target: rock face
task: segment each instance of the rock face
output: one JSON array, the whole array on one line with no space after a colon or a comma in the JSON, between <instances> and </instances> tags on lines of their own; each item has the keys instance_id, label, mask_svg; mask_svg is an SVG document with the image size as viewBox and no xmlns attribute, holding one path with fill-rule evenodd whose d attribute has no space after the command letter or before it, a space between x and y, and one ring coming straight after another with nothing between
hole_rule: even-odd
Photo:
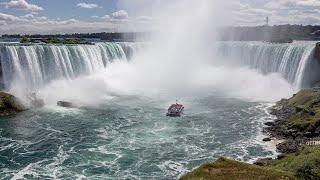
<instances>
[{"instance_id":1,"label":"rock face","mask_svg":"<svg viewBox=\"0 0 320 180\"><path fill-rule=\"evenodd\" d=\"M265 123L264 124L264 125L269 126L275 126L275 123L273 122L267 122Z\"/></svg>"},{"instance_id":2,"label":"rock face","mask_svg":"<svg viewBox=\"0 0 320 180\"><path fill-rule=\"evenodd\" d=\"M271 114L275 115L277 118L274 122L274 126L265 127L264 130L273 137L284 139L310 138L320 136L320 119L318 118L320 115L320 93L311 89L304 89L296 94L291 98L287 100L284 99L277 103L271 110Z\"/></svg>"},{"instance_id":3,"label":"rock face","mask_svg":"<svg viewBox=\"0 0 320 180\"><path fill-rule=\"evenodd\" d=\"M266 166L270 164L272 164L270 163L274 160L271 158L262 158L264 159L259 159L253 163L256 165L262 166Z\"/></svg>"},{"instance_id":4,"label":"rock face","mask_svg":"<svg viewBox=\"0 0 320 180\"><path fill-rule=\"evenodd\" d=\"M25 110L25 107L19 102L17 98L12 95L9 94L4 92L0 92L0 116L6 116L13 115L17 113L21 112Z\"/></svg>"},{"instance_id":5,"label":"rock face","mask_svg":"<svg viewBox=\"0 0 320 180\"><path fill-rule=\"evenodd\" d=\"M277 160L280 160L286 157L286 155L285 154L281 154L277 156Z\"/></svg>"},{"instance_id":6,"label":"rock face","mask_svg":"<svg viewBox=\"0 0 320 180\"><path fill-rule=\"evenodd\" d=\"M320 61L320 42L318 42L317 44L316 42L315 53L314 55L315 57L318 61L319 63Z\"/></svg>"},{"instance_id":7,"label":"rock face","mask_svg":"<svg viewBox=\"0 0 320 180\"><path fill-rule=\"evenodd\" d=\"M63 101L58 101L57 104L58 106L63 107L70 108L74 107L72 103L71 102Z\"/></svg>"},{"instance_id":8,"label":"rock face","mask_svg":"<svg viewBox=\"0 0 320 180\"><path fill-rule=\"evenodd\" d=\"M267 142L271 141L271 138L265 138L261 141Z\"/></svg>"},{"instance_id":9,"label":"rock face","mask_svg":"<svg viewBox=\"0 0 320 180\"><path fill-rule=\"evenodd\" d=\"M277 143L276 149L277 147L277 152L286 154L289 153L293 153L297 151L299 147L299 145L296 141L290 140L288 140L282 143L278 144Z\"/></svg>"}]
</instances>

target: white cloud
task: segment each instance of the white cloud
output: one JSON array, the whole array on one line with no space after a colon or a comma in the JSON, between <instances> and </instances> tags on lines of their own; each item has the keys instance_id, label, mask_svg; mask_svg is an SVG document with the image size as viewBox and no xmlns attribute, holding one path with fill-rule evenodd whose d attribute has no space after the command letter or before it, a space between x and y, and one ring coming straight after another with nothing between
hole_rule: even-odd
<instances>
[{"instance_id":1,"label":"white cloud","mask_svg":"<svg viewBox=\"0 0 320 180\"><path fill-rule=\"evenodd\" d=\"M233 1L232 6L228 9L230 9L230 16L233 20L231 24L233 25L250 26L254 26L261 25L265 24L265 17L269 17L271 25L286 24L312 24L312 25L320 23L320 0L264 0L259 3L255 3L251 0L228 0Z\"/></svg>"},{"instance_id":2,"label":"white cloud","mask_svg":"<svg viewBox=\"0 0 320 180\"><path fill-rule=\"evenodd\" d=\"M30 13L23 16L19 16L22 18L28 18L26 19L30 18L28 19L34 18L34 14Z\"/></svg>"},{"instance_id":3,"label":"white cloud","mask_svg":"<svg viewBox=\"0 0 320 180\"><path fill-rule=\"evenodd\" d=\"M0 20L5 21L16 21L20 20L20 18L9 14L1 13L0 14Z\"/></svg>"},{"instance_id":4,"label":"white cloud","mask_svg":"<svg viewBox=\"0 0 320 180\"><path fill-rule=\"evenodd\" d=\"M97 21L88 22L75 19L51 19L44 16L38 16L38 14L32 13L27 14L22 16L16 16L8 14L0 13L0 34L38 34L36 33L45 34L68 33L79 33L96 32L131 31L144 31L148 24L143 24L134 18L122 20L112 19L113 17L108 15L96 19ZM105 21L101 21L101 18L105 18Z\"/></svg>"},{"instance_id":5,"label":"white cloud","mask_svg":"<svg viewBox=\"0 0 320 180\"><path fill-rule=\"evenodd\" d=\"M270 0L265 4L265 8L274 9L286 9L290 10L295 9L302 9L308 7L320 7L320 0Z\"/></svg>"},{"instance_id":6,"label":"white cloud","mask_svg":"<svg viewBox=\"0 0 320 180\"><path fill-rule=\"evenodd\" d=\"M296 0L271 0L267 2L264 6L265 8L270 9L281 9L294 8L296 5Z\"/></svg>"},{"instance_id":7,"label":"white cloud","mask_svg":"<svg viewBox=\"0 0 320 180\"><path fill-rule=\"evenodd\" d=\"M137 18L135 19L131 18L130 20L129 17L128 13L124 10L120 10L120 11L115 12L110 15L105 15L99 18L104 21L108 21L116 23L122 23L135 20L139 20Z\"/></svg>"},{"instance_id":8,"label":"white cloud","mask_svg":"<svg viewBox=\"0 0 320 180\"><path fill-rule=\"evenodd\" d=\"M126 19L130 16L128 14L125 10L122 10L115 12L111 14L114 19Z\"/></svg>"},{"instance_id":9,"label":"white cloud","mask_svg":"<svg viewBox=\"0 0 320 180\"><path fill-rule=\"evenodd\" d=\"M85 2L77 4L77 7L81 8L90 9L98 8L99 6L97 4L91 3L86 3Z\"/></svg>"},{"instance_id":10,"label":"white cloud","mask_svg":"<svg viewBox=\"0 0 320 180\"><path fill-rule=\"evenodd\" d=\"M106 15L102 17L101 18L101 19L107 21L111 20L111 19L110 15Z\"/></svg>"},{"instance_id":11,"label":"white cloud","mask_svg":"<svg viewBox=\"0 0 320 180\"><path fill-rule=\"evenodd\" d=\"M24 0L11 0L10 2L6 3L6 7L12 9L10 8L21 9L33 11L39 11L43 10L43 8L34 4L30 4Z\"/></svg>"},{"instance_id":12,"label":"white cloud","mask_svg":"<svg viewBox=\"0 0 320 180\"><path fill-rule=\"evenodd\" d=\"M155 19L155 18L148 16L140 16L136 18L137 20L142 21L154 21Z\"/></svg>"},{"instance_id":13,"label":"white cloud","mask_svg":"<svg viewBox=\"0 0 320 180\"><path fill-rule=\"evenodd\" d=\"M304 0L303 1L299 1L298 0L297 5L305 6L318 7L320 6L320 1L318 0Z\"/></svg>"},{"instance_id":14,"label":"white cloud","mask_svg":"<svg viewBox=\"0 0 320 180\"><path fill-rule=\"evenodd\" d=\"M246 2L247 3L238 2L233 1L235 2L231 4L230 8L232 9L229 14L231 18L232 24L237 25L264 25L265 23L265 17L274 15L275 11L271 9L266 9L262 7L254 7L250 4Z\"/></svg>"}]
</instances>

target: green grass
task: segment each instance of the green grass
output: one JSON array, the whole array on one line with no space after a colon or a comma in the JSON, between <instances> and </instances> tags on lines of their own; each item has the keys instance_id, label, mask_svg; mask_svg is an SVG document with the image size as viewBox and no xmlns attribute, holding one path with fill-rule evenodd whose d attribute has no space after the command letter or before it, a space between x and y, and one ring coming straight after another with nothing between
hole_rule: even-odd
<instances>
[{"instance_id":1,"label":"green grass","mask_svg":"<svg viewBox=\"0 0 320 180\"><path fill-rule=\"evenodd\" d=\"M287 179L289 180L293 179L297 179L290 173L272 169L249 164L223 158L221 158L213 163L208 163L203 165L189 173L181 177L181 180L282 180Z\"/></svg>"},{"instance_id":2,"label":"green grass","mask_svg":"<svg viewBox=\"0 0 320 180\"><path fill-rule=\"evenodd\" d=\"M292 154L288 154L284 159L274 161L269 167L284 171L290 172L300 179L320 179L320 146L315 146L317 147L305 147L301 148L298 152Z\"/></svg>"},{"instance_id":3,"label":"green grass","mask_svg":"<svg viewBox=\"0 0 320 180\"><path fill-rule=\"evenodd\" d=\"M297 93L296 95L289 99L288 104L290 106L294 107L294 111L290 117L285 125L288 129L292 129L303 132L311 132L313 133L317 131L317 126L320 122L319 120L320 118L320 93L314 92L310 90L306 89L304 89Z\"/></svg>"},{"instance_id":4,"label":"green grass","mask_svg":"<svg viewBox=\"0 0 320 180\"><path fill-rule=\"evenodd\" d=\"M181 177L181 180L238 180L270 180L291 179L312 180L316 180L320 179L320 146L308 147L306 146L299 149L296 153L288 154L283 158L279 160L274 160L269 166L265 167L253 165L231 160L225 158L221 158L216 161L212 163L208 163L203 165L189 173Z\"/></svg>"},{"instance_id":5,"label":"green grass","mask_svg":"<svg viewBox=\"0 0 320 180\"><path fill-rule=\"evenodd\" d=\"M319 93L314 92L308 89L304 89L302 90L296 94L296 95L289 99L288 105L298 106L299 105L304 105L306 104L317 97L318 95L319 97Z\"/></svg>"}]
</instances>

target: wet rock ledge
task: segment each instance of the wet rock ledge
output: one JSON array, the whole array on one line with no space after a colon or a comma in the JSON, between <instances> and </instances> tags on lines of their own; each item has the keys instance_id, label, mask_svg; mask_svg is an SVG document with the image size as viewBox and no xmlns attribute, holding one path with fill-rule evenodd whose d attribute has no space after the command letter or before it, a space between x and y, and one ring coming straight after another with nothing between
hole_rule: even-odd
<instances>
[{"instance_id":1,"label":"wet rock ledge","mask_svg":"<svg viewBox=\"0 0 320 180\"><path fill-rule=\"evenodd\" d=\"M1 92L0 90L0 117L15 115L18 113L22 112L22 111L26 110L24 106L20 103L18 99L12 95L5 92Z\"/></svg>"}]
</instances>

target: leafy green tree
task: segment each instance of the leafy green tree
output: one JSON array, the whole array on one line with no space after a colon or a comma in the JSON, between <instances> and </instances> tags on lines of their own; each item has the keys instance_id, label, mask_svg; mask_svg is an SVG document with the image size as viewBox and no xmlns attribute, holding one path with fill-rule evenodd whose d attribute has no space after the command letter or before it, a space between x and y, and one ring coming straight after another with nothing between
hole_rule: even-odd
<instances>
[{"instance_id":1,"label":"leafy green tree","mask_svg":"<svg viewBox=\"0 0 320 180\"><path fill-rule=\"evenodd\" d=\"M29 43L30 41L30 36L28 35L23 35L21 41L21 43Z\"/></svg>"}]
</instances>

